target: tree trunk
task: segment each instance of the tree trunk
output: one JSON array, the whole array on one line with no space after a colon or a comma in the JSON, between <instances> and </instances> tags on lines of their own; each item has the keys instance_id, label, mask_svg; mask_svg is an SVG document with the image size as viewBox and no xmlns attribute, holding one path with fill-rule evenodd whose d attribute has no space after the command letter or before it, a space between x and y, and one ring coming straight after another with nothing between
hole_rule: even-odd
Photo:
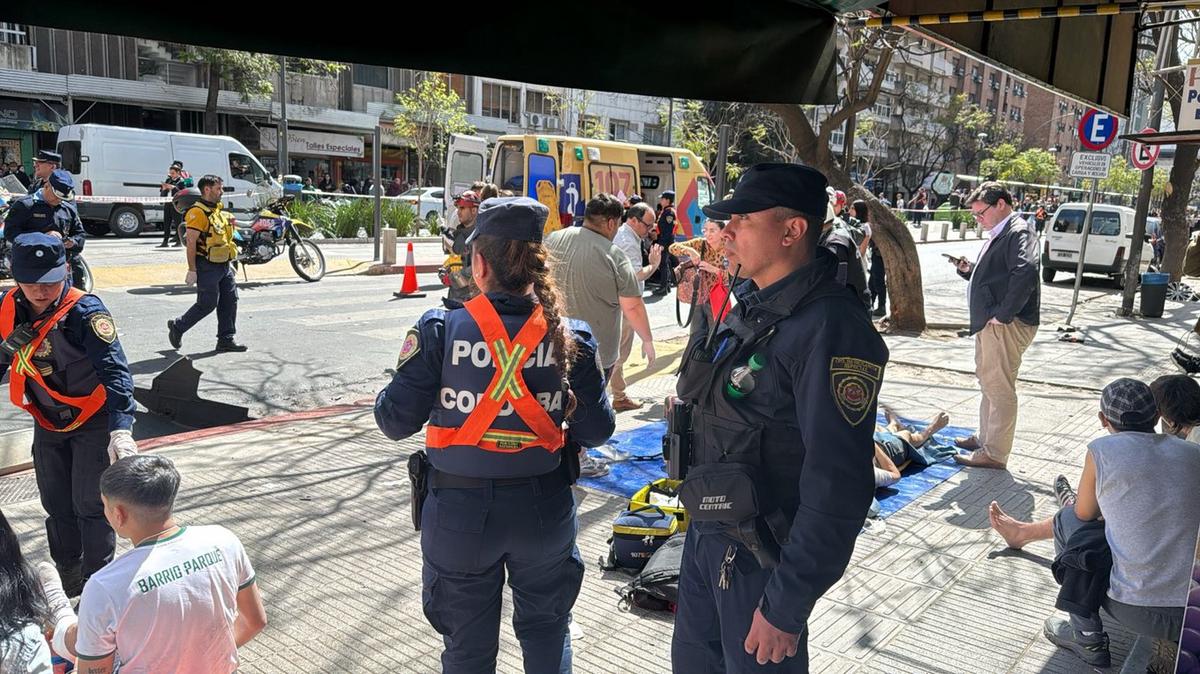
<instances>
[{"instance_id":1,"label":"tree trunk","mask_svg":"<svg viewBox=\"0 0 1200 674\"><path fill-rule=\"evenodd\" d=\"M424 176L425 171L424 166L424 156L423 152L417 152L418 164L418 187L425 187Z\"/></svg>"},{"instance_id":2,"label":"tree trunk","mask_svg":"<svg viewBox=\"0 0 1200 674\"><path fill-rule=\"evenodd\" d=\"M915 243L907 226L863 186L852 182L850 176L834 159L828 146L818 146L816 133L798 105L773 104L768 107L782 119L801 160L825 174L831 185L847 193L848 201L863 200L868 204L873 240L880 249L887 274L887 291L891 306L891 321L893 328L904 331L922 332L926 327L921 270Z\"/></svg>"},{"instance_id":3,"label":"tree trunk","mask_svg":"<svg viewBox=\"0 0 1200 674\"><path fill-rule=\"evenodd\" d=\"M1197 144L1176 145L1176 153L1169 177L1170 194L1165 197L1162 204L1162 224L1166 246L1163 263L1164 270L1171 275L1171 281L1178 281L1182 275L1189 234L1187 211L1193 181L1196 173ZM1181 70L1168 73L1166 85L1167 99L1175 119L1179 118L1181 94L1184 87L1184 74ZM1177 50L1171 49L1168 56L1168 67L1178 65L1179 61Z\"/></svg>"},{"instance_id":4,"label":"tree trunk","mask_svg":"<svg viewBox=\"0 0 1200 674\"><path fill-rule=\"evenodd\" d=\"M209 78L206 106L204 116L204 125L205 133L209 135L215 135L219 134L218 114L217 109L219 90L220 92L220 74L218 69L210 65L207 67Z\"/></svg>"}]
</instances>

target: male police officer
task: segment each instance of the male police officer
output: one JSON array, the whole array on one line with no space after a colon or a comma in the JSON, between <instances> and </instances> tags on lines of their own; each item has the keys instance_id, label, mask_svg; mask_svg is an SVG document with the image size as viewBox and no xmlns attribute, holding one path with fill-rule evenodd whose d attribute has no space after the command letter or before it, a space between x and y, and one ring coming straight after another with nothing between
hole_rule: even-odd
<instances>
[{"instance_id":1,"label":"male police officer","mask_svg":"<svg viewBox=\"0 0 1200 674\"><path fill-rule=\"evenodd\" d=\"M74 203L74 183L71 175L61 168L50 173L41 189L14 201L5 220L5 238L12 242L23 233L37 232L50 234L62 239L65 249L74 254L81 252L86 241L86 235Z\"/></svg>"},{"instance_id":2,"label":"male police officer","mask_svg":"<svg viewBox=\"0 0 1200 674\"><path fill-rule=\"evenodd\" d=\"M844 573L873 494L872 457L877 395L888 355L886 347L853 293L836 280L836 259L817 243L827 206L825 177L810 167L792 164L760 164L748 169L731 197L703 209L709 218L729 221L722 234L731 269L754 282L743 287L739 303L709 339L697 334L688 346L678 387L680 401L671 403L671 434L686 434L693 444L682 496L692 522L685 546L672 653L674 672L808 672L804 630L816 600ZM680 403L691 403L690 435L674 422L684 410ZM668 457L673 470L682 458L674 449ZM757 665L783 663L766 671Z\"/></svg>"},{"instance_id":3,"label":"male police officer","mask_svg":"<svg viewBox=\"0 0 1200 674\"><path fill-rule=\"evenodd\" d=\"M222 208L223 181L219 176L209 174L201 177L198 183L200 198L185 214L188 271L185 277L186 285L197 284L197 300L181 317L167 321L169 343L177 350L181 347L183 333L216 309L218 318L217 352L245 352L247 347L235 341L238 297L233 265L237 252L233 239L235 224L233 218Z\"/></svg>"},{"instance_id":4,"label":"male police officer","mask_svg":"<svg viewBox=\"0 0 1200 674\"><path fill-rule=\"evenodd\" d=\"M48 150L41 150L34 156L34 178L29 186L28 194L34 194L40 191L48 181L51 173L58 169L61 164L61 154Z\"/></svg>"},{"instance_id":5,"label":"male police officer","mask_svg":"<svg viewBox=\"0 0 1200 674\"><path fill-rule=\"evenodd\" d=\"M99 491L99 476L112 460L137 452L131 433L134 417L133 381L111 316L100 299L68 286L64 243L49 234L29 233L18 236L12 251L12 271L19 288L5 292L0 300L0 377L8 371L10 400L34 417L33 461L41 502L48 515L46 522L50 553L69 596L78 596L84 581L113 558L114 534L106 521Z\"/></svg>"},{"instance_id":6,"label":"male police officer","mask_svg":"<svg viewBox=\"0 0 1200 674\"><path fill-rule=\"evenodd\" d=\"M675 198L675 192L671 190L665 190L660 194L657 222L658 233L655 241L666 252L675 241L675 229L677 217L674 206ZM664 295L669 292L673 271L677 263L675 257L667 254L667 264L662 264L656 277L657 287L654 291L654 295Z\"/></svg>"}]
</instances>

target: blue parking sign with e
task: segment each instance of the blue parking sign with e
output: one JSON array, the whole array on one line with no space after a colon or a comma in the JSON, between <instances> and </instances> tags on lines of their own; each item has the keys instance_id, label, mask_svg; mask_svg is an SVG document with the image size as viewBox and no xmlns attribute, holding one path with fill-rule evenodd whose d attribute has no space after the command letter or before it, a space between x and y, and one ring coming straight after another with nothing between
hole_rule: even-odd
<instances>
[{"instance_id":1,"label":"blue parking sign with e","mask_svg":"<svg viewBox=\"0 0 1200 674\"><path fill-rule=\"evenodd\" d=\"M1093 108L1088 110L1081 119L1078 128L1078 136L1083 146L1089 150L1098 151L1103 149L1110 145L1117 136L1118 120L1116 116L1098 110Z\"/></svg>"}]
</instances>

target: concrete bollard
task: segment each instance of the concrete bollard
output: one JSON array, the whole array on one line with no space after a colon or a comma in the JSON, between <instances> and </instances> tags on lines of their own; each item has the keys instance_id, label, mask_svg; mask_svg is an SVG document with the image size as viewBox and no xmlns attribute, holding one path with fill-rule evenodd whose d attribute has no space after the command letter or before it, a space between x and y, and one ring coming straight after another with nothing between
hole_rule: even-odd
<instances>
[{"instance_id":1,"label":"concrete bollard","mask_svg":"<svg viewBox=\"0 0 1200 674\"><path fill-rule=\"evenodd\" d=\"M397 244L396 229L386 227L381 229L381 254L382 258L381 262L385 265L394 265L396 262L396 242Z\"/></svg>"},{"instance_id":2,"label":"concrete bollard","mask_svg":"<svg viewBox=\"0 0 1200 674\"><path fill-rule=\"evenodd\" d=\"M977 221L975 224L975 233L977 239L982 239L984 231L981 225Z\"/></svg>"},{"instance_id":3,"label":"concrete bollard","mask_svg":"<svg viewBox=\"0 0 1200 674\"><path fill-rule=\"evenodd\" d=\"M927 242L928 238L929 222L920 222L921 229L920 234L920 242Z\"/></svg>"},{"instance_id":4,"label":"concrete bollard","mask_svg":"<svg viewBox=\"0 0 1200 674\"><path fill-rule=\"evenodd\" d=\"M950 223L948 222L943 222L941 229L941 240L945 241L948 240L949 231Z\"/></svg>"}]
</instances>

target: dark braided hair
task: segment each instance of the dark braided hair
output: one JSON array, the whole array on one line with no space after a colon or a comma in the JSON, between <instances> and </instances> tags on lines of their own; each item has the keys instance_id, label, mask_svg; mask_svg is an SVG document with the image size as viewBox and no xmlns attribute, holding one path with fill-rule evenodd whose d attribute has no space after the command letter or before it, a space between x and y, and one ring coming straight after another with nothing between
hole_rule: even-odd
<instances>
[{"instance_id":1,"label":"dark braided hair","mask_svg":"<svg viewBox=\"0 0 1200 674\"><path fill-rule=\"evenodd\" d=\"M474 253L480 254L494 274L498 288L508 293L521 294L532 284L535 296L542 307L552 345L553 352L560 374L565 377L575 356L576 346L574 340L569 339L562 325L561 314L562 301L547 264L547 252L542 243L501 239L493 236L479 235L472 244Z\"/></svg>"}]
</instances>

